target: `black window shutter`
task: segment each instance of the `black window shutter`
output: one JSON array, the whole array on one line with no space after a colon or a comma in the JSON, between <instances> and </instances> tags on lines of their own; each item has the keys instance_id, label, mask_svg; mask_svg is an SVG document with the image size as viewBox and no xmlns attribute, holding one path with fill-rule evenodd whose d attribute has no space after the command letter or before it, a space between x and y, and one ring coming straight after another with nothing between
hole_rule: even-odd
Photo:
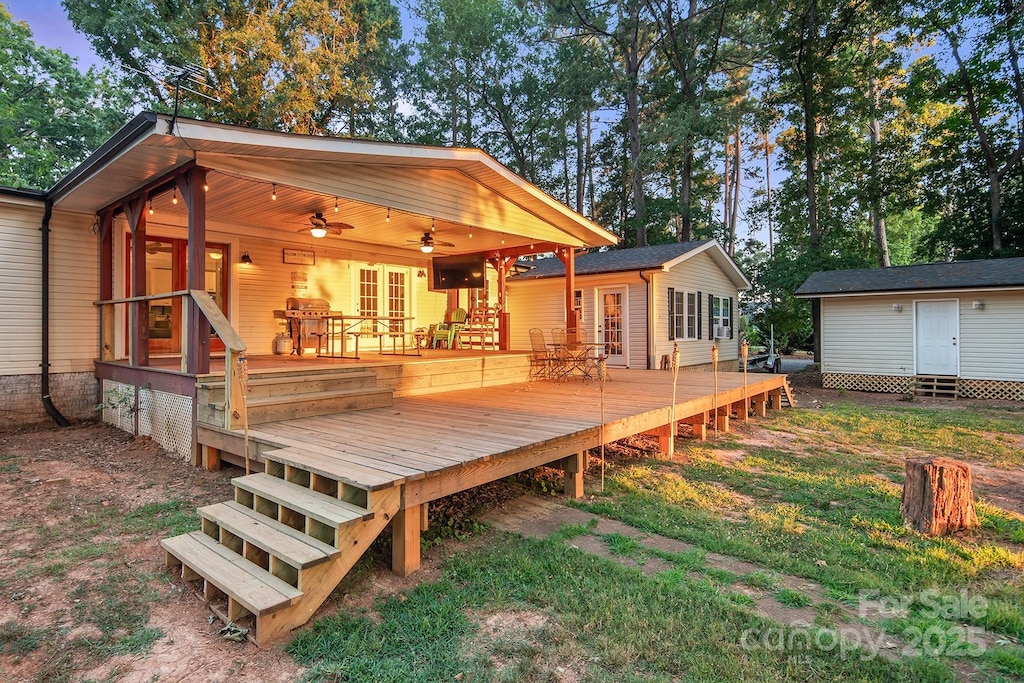
<instances>
[{"instance_id":1,"label":"black window shutter","mask_svg":"<svg viewBox=\"0 0 1024 683\"><path fill-rule=\"evenodd\" d=\"M729 337L730 339L734 338L733 322L734 318L733 307L733 297L729 297Z\"/></svg>"},{"instance_id":2,"label":"black window shutter","mask_svg":"<svg viewBox=\"0 0 1024 683\"><path fill-rule=\"evenodd\" d=\"M714 305L714 295L709 294L708 299L709 339L713 341L715 338L714 330L715 326Z\"/></svg>"},{"instance_id":3,"label":"black window shutter","mask_svg":"<svg viewBox=\"0 0 1024 683\"><path fill-rule=\"evenodd\" d=\"M674 305L675 301L675 289L670 287L668 290L668 340L675 340L675 321L674 319L675 309Z\"/></svg>"},{"instance_id":4,"label":"black window shutter","mask_svg":"<svg viewBox=\"0 0 1024 683\"><path fill-rule=\"evenodd\" d=\"M702 339L702 292L698 291L696 298L696 307L697 305L696 317L697 339Z\"/></svg>"}]
</instances>

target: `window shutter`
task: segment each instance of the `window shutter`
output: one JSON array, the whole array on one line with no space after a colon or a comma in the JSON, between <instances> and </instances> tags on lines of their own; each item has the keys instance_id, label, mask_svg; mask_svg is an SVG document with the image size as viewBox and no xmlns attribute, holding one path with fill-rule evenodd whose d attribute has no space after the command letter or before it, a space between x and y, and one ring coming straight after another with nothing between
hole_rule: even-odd
<instances>
[{"instance_id":1,"label":"window shutter","mask_svg":"<svg viewBox=\"0 0 1024 683\"><path fill-rule=\"evenodd\" d=\"M734 318L733 305L733 297L729 297L729 337L730 339L734 338L733 322Z\"/></svg>"},{"instance_id":2,"label":"window shutter","mask_svg":"<svg viewBox=\"0 0 1024 683\"><path fill-rule=\"evenodd\" d=\"M696 326L697 330L697 340L702 339L702 292L698 291L696 296L697 316L697 322Z\"/></svg>"},{"instance_id":3,"label":"window shutter","mask_svg":"<svg viewBox=\"0 0 1024 683\"><path fill-rule=\"evenodd\" d=\"M668 340L675 340L675 289L670 287L668 290L668 317L667 321L668 331Z\"/></svg>"},{"instance_id":4,"label":"window shutter","mask_svg":"<svg viewBox=\"0 0 1024 683\"><path fill-rule=\"evenodd\" d=\"M710 294L708 296L708 304L709 334L708 339L714 341L715 337L714 332L715 322L716 324L714 313L714 295Z\"/></svg>"}]
</instances>

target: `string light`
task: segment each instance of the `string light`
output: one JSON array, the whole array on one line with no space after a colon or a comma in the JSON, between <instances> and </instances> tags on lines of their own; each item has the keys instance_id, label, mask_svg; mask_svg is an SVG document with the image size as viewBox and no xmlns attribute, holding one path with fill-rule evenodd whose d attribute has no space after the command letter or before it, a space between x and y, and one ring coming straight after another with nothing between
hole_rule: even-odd
<instances>
[{"instance_id":1,"label":"string light","mask_svg":"<svg viewBox=\"0 0 1024 683\"><path fill-rule=\"evenodd\" d=\"M435 226L434 219L432 216L431 223L431 232L435 232Z\"/></svg>"},{"instance_id":2,"label":"string light","mask_svg":"<svg viewBox=\"0 0 1024 683\"><path fill-rule=\"evenodd\" d=\"M338 197L335 197L335 199L334 212L337 213L339 212Z\"/></svg>"},{"instance_id":3,"label":"string light","mask_svg":"<svg viewBox=\"0 0 1024 683\"><path fill-rule=\"evenodd\" d=\"M272 193L271 197L272 201L276 201L277 197L276 192L276 183L275 183L273 184L272 185Z\"/></svg>"},{"instance_id":4,"label":"string light","mask_svg":"<svg viewBox=\"0 0 1024 683\"><path fill-rule=\"evenodd\" d=\"M385 222L388 223L390 222L390 208L387 208L387 210Z\"/></svg>"},{"instance_id":5,"label":"string light","mask_svg":"<svg viewBox=\"0 0 1024 683\"><path fill-rule=\"evenodd\" d=\"M172 204L177 205L178 201L176 193L176 188L175 188L172 193Z\"/></svg>"},{"instance_id":6,"label":"string light","mask_svg":"<svg viewBox=\"0 0 1024 683\"><path fill-rule=\"evenodd\" d=\"M204 181L203 188L204 192L208 192L209 188L209 187L208 183Z\"/></svg>"},{"instance_id":7,"label":"string light","mask_svg":"<svg viewBox=\"0 0 1024 683\"><path fill-rule=\"evenodd\" d=\"M472 239L473 235L472 228L471 226L469 230L468 237L470 239Z\"/></svg>"},{"instance_id":8,"label":"string light","mask_svg":"<svg viewBox=\"0 0 1024 683\"><path fill-rule=\"evenodd\" d=\"M500 242L503 246L505 243L505 237L503 233L501 237L501 242Z\"/></svg>"},{"instance_id":9,"label":"string light","mask_svg":"<svg viewBox=\"0 0 1024 683\"><path fill-rule=\"evenodd\" d=\"M152 203L152 199L150 198L148 202L148 214L152 216L154 213L153 205Z\"/></svg>"}]
</instances>

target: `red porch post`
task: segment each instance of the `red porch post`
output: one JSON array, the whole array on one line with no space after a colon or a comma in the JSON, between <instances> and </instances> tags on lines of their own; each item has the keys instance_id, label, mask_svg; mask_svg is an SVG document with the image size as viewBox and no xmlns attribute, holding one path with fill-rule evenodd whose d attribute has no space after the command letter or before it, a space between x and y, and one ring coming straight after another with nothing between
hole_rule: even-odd
<instances>
[{"instance_id":1,"label":"red porch post","mask_svg":"<svg viewBox=\"0 0 1024 683\"><path fill-rule=\"evenodd\" d=\"M184 174L175 179L188 208L187 289L192 290L206 291L205 276L206 222L206 197L204 187L206 180L206 169L195 165ZM183 359L183 369L190 374L204 374L209 372L210 364L210 324L198 307L195 301L189 298L188 302L186 355Z\"/></svg>"},{"instance_id":2,"label":"red porch post","mask_svg":"<svg viewBox=\"0 0 1024 683\"><path fill-rule=\"evenodd\" d=\"M113 211L107 210L100 215L99 291L98 296L101 301L113 300L114 266ZM99 324L100 328L98 356L100 360L109 361L114 360L115 332L115 306L111 304L100 305L99 314Z\"/></svg>"},{"instance_id":3,"label":"red porch post","mask_svg":"<svg viewBox=\"0 0 1024 683\"><path fill-rule=\"evenodd\" d=\"M565 281L565 292L566 328L574 330L578 327L574 305L575 285L575 251L573 247L565 247L564 249L556 252L559 258L563 263L565 267L566 276Z\"/></svg>"},{"instance_id":4,"label":"red porch post","mask_svg":"<svg viewBox=\"0 0 1024 683\"><path fill-rule=\"evenodd\" d=\"M145 196L138 196L124 204L124 212L129 224L132 242L131 261L131 296L145 296L147 292L146 263L146 229ZM134 366L149 366L149 306L147 301L135 301L130 304L131 318L131 346L129 356L130 364Z\"/></svg>"},{"instance_id":5,"label":"red porch post","mask_svg":"<svg viewBox=\"0 0 1024 683\"><path fill-rule=\"evenodd\" d=\"M490 258L489 261L498 273L498 345L500 350L506 351L510 349L510 316L507 309L507 277L516 260L515 256L504 256L499 253L497 257Z\"/></svg>"}]
</instances>

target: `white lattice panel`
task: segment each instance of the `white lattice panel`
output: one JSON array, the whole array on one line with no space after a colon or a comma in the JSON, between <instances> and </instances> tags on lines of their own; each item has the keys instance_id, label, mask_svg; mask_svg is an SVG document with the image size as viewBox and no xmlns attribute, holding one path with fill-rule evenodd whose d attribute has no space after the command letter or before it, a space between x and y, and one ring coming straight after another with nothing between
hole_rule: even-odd
<instances>
[{"instance_id":1,"label":"white lattice panel","mask_svg":"<svg viewBox=\"0 0 1024 683\"><path fill-rule=\"evenodd\" d=\"M914 377L854 374L836 373L822 373L822 387L829 389L838 389L842 388L848 390L873 392L906 394L913 390L914 384Z\"/></svg>"},{"instance_id":2,"label":"white lattice panel","mask_svg":"<svg viewBox=\"0 0 1024 683\"><path fill-rule=\"evenodd\" d=\"M103 379L101 389L102 421L134 435L135 431L135 411L134 386Z\"/></svg>"},{"instance_id":3,"label":"white lattice panel","mask_svg":"<svg viewBox=\"0 0 1024 683\"><path fill-rule=\"evenodd\" d=\"M176 453L186 459L190 459L193 444L192 437L192 401L190 397L142 388L140 392L139 433L150 437L164 449Z\"/></svg>"},{"instance_id":4,"label":"white lattice panel","mask_svg":"<svg viewBox=\"0 0 1024 683\"><path fill-rule=\"evenodd\" d=\"M965 398L994 399L1024 401L1024 382L991 380L961 379L959 383L959 396Z\"/></svg>"}]
</instances>

